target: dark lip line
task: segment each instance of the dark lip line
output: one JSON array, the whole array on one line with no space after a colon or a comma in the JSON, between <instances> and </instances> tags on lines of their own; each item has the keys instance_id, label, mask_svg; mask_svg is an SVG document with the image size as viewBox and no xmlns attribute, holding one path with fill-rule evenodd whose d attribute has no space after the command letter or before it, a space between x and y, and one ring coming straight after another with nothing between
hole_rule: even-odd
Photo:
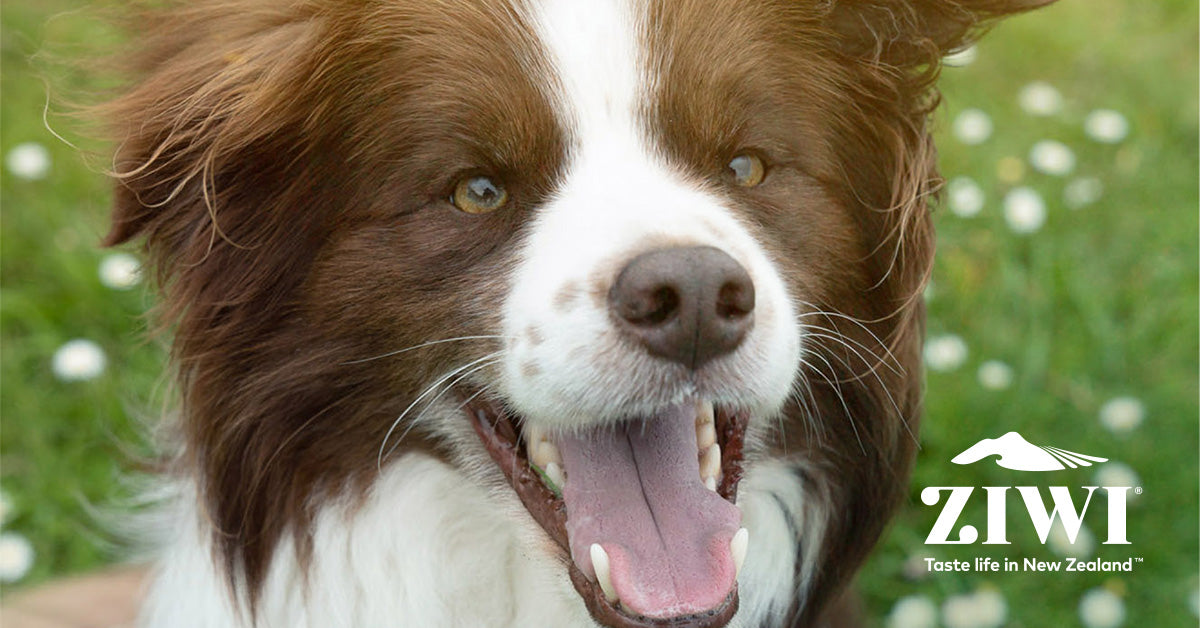
<instances>
[{"instance_id":1,"label":"dark lip line","mask_svg":"<svg viewBox=\"0 0 1200 628\"><path fill-rule=\"evenodd\" d=\"M519 438L514 417L495 403L469 394L465 406L475 430L490 455L500 468L529 513L557 544L566 557L572 582L594 618L608 625L626 628L715 628L727 624L739 608L737 584L720 606L700 614L660 619L629 615L606 600L597 585L586 577L570 558L569 542L565 526L566 520L565 503L548 488L530 465ZM743 461L748 411L730 412L714 407L714 419L721 451L722 480L716 489L719 495L732 503L736 503L737 489L743 475Z\"/></svg>"}]
</instances>

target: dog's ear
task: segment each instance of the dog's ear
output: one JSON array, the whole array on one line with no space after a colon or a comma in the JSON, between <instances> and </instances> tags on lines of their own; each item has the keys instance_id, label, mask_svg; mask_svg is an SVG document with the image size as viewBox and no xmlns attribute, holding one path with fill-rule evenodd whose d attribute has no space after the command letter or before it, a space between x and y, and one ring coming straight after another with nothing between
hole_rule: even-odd
<instances>
[{"instance_id":1,"label":"dog's ear","mask_svg":"<svg viewBox=\"0 0 1200 628\"><path fill-rule=\"evenodd\" d=\"M190 255L185 249L197 242L203 255L213 234L220 240L233 236L245 217L222 215L240 208L263 207L268 192L245 172L280 167L294 147L284 145L284 127L301 125L315 104L303 90L315 68L310 67L311 51L322 43L315 21L298 15L274 14L269 10L237 12L218 9L197 7L173 11L151 11L137 14L136 51L122 62L137 82L122 96L95 109L93 115L107 120L117 145L111 175L115 181L111 228L102 243L111 246L142 237L163 262Z\"/></svg>"},{"instance_id":2,"label":"dog's ear","mask_svg":"<svg viewBox=\"0 0 1200 628\"><path fill-rule=\"evenodd\" d=\"M872 58L884 63L901 67L923 64L969 44L997 19L1051 4L1052 0L835 0L826 21L842 50L851 56Z\"/></svg>"}]
</instances>

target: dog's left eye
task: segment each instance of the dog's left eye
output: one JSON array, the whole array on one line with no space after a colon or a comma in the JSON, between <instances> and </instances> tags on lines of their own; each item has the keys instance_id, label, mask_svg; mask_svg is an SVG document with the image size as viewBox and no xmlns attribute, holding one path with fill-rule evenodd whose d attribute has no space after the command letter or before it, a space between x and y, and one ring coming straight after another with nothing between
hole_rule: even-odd
<instances>
[{"instance_id":1,"label":"dog's left eye","mask_svg":"<svg viewBox=\"0 0 1200 628\"><path fill-rule=\"evenodd\" d=\"M464 212L474 214L481 214L491 212L501 208L507 203L508 193L502 184L487 176L472 176L461 179L456 185L450 200L459 209Z\"/></svg>"},{"instance_id":2,"label":"dog's left eye","mask_svg":"<svg viewBox=\"0 0 1200 628\"><path fill-rule=\"evenodd\" d=\"M728 164L727 169L734 182L741 187L753 187L759 185L765 177L766 168L762 159L753 153L741 153L732 158Z\"/></svg>"}]
</instances>

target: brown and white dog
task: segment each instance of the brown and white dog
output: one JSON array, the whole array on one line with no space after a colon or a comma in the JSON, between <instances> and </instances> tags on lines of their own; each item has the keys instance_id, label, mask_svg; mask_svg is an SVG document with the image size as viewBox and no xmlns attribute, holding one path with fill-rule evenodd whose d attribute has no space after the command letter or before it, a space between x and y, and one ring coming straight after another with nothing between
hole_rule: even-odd
<instances>
[{"instance_id":1,"label":"brown and white dog","mask_svg":"<svg viewBox=\"0 0 1200 628\"><path fill-rule=\"evenodd\" d=\"M937 100L932 85L941 55L964 45L993 19L1044 4L1044 0L669 0L205 0L144 15L136 84L105 111L117 128L116 201L109 245L142 238L161 288L180 392L158 571L142 620L150 627L806 626L821 624L905 493L920 411L922 290L931 265L933 235L927 201L938 184L927 119Z\"/></svg>"}]
</instances>

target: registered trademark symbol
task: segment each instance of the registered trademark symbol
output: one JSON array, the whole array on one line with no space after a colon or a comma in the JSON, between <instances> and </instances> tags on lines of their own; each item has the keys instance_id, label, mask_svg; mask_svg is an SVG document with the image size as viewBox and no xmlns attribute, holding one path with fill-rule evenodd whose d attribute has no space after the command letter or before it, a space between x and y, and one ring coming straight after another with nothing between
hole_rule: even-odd
<instances>
[{"instance_id":1,"label":"registered trademark symbol","mask_svg":"<svg viewBox=\"0 0 1200 628\"><path fill-rule=\"evenodd\" d=\"M1143 488L1139 486L1134 488L1134 493L1138 495L1142 494L1143 492Z\"/></svg>"}]
</instances>

